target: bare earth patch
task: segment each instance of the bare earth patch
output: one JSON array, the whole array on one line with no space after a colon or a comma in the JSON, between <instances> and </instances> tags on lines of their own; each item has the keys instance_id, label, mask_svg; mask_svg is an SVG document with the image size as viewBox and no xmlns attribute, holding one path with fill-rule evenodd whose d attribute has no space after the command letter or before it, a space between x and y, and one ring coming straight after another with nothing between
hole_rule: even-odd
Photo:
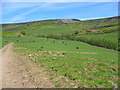
<instances>
[{"instance_id":1,"label":"bare earth patch","mask_svg":"<svg viewBox=\"0 0 120 90\"><path fill-rule=\"evenodd\" d=\"M86 54L95 54L97 53L87 52L81 52L79 53Z\"/></svg>"},{"instance_id":2,"label":"bare earth patch","mask_svg":"<svg viewBox=\"0 0 120 90\"><path fill-rule=\"evenodd\" d=\"M20 47L16 47L13 49L25 49L27 48Z\"/></svg>"},{"instance_id":3,"label":"bare earth patch","mask_svg":"<svg viewBox=\"0 0 120 90\"><path fill-rule=\"evenodd\" d=\"M56 54L69 53L75 53L88 54L96 54L98 53L90 52L71 52L59 51L60 52L52 51L42 51L42 53L47 54Z\"/></svg>"}]
</instances>

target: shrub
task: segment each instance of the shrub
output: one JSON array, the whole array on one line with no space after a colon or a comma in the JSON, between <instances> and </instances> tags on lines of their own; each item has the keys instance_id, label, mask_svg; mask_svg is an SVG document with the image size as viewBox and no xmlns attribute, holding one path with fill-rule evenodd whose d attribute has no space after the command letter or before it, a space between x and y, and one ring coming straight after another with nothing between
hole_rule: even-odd
<instances>
[{"instance_id":1,"label":"shrub","mask_svg":"<svg viewBox=\"0 0 120 90\"><path fill-rule=\"evenodd\" d=\"M77 35L79 34L79 31L75 31L74 34Z\"/></svg>"},{"instance_id":2,"label":"shrub","mask_svg":"<svg viewBox=\"0 0 120 90\"><path fill-rule=\"evenodd\" d=\"M25 31L22 31L21 33L22 35L26 35Z\"/></svg>"}]
</instances>

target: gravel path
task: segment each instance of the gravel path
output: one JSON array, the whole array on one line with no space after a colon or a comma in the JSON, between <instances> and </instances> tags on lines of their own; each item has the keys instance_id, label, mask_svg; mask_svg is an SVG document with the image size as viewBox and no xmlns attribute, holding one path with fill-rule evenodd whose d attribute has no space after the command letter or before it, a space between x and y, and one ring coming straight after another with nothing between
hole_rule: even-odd
<instances>
[{"instance_id":1,"label":"gravel path","mask_svg":"<svg viewBox=\"0 0 120 90\"><path fill-rule=\"evenodd\" d=\"M5 47L0 50L1 53L2 51L2 54L0 54L0 60L1 58L0 62L2 62L2 65L0 65L1 66L3 67L0 67L0 75L2 75L2 79L1 77L0 80L2 80L2 84L0 81L0 83L3 89L4 88L53 88L55 87L51 81L50 82L49 77L47 73L47 71L46 73L43 67L37 67L35 63L34 63L30 60L24 58L24 57L19 55L14 52L13 51L13 43L9 43L9 44L5 46Z\"/></svg>"}]
</instances>

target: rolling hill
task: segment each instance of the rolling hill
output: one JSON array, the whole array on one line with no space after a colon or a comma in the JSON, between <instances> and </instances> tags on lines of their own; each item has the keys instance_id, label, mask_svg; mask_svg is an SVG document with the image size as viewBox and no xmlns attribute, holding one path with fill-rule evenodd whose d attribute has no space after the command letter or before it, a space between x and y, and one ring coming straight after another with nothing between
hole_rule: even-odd
<instances>
[{"instance_id":1,"label":"rolling hill","mask_svg":"<svg viewBox=\"0 0 120 90\"><path fill-rule=\"evenodd\" d=\"M34 62L36 66L44 68L45 72L46 70L49 75L49 79L53 84L54 82L55 87L61 88L112 88L116 88L119 82L118 79L119 78L118 73L118 50L120 50L118 40L119 35L118 34L118 22L119 18L117 17L109 17L111 18L106 18L91 20L87 20L83 21L76 19L59 19L49 20L37 21L20 23L4 24L0 25L3 29L0 29L1 35L0 39L2 43L2 44L1 48L8 44L9 43L14 42L13 47L13 51L19 55L20 57L24 57L31 61L33 64ZM41 75L41 73L37 71L36 76L37 74Z\"/></svg>"},{"instance_id":2,"label":"rolling hill","mask_svg":"<svg viewBox=\"0 0 120 90\"><path fill-rule=\"evenodd\" d=\"M63 39L67 39L81 41L94 45L111 49L118 50L118 23L119 17L109 17L111 18L106 18L91 20L87 20L83 21L76 19L58 19L48 20L36 21L30 22L18 23L6 24L2 24L2 30L0 30L2 36L13 37L31 36L34 37L45 37L50 38ZM105 43L100 44L103 40ZM108 43L112 46L107 45ZM90 40L91 38L91 42Z\"/></svg>"}]
</instances>

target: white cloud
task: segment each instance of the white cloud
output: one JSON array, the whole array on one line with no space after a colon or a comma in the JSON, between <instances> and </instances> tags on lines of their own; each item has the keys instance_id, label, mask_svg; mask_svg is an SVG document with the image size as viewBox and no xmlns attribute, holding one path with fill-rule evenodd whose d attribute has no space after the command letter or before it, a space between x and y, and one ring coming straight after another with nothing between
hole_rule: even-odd
<instances>
[{"instance_id":1,"label":"white cloud","mask_svg":"<svg viewBox=\"0 0 120 90\"><path fill-rule=\"evenodd\" d=\"M32 9L25 12L24 14L24 11L22 15L25 15L33 12L39 9L42 10L54 10L59 9L66 8L66 6L64 7L59 6L58 8L58 6L54 6L55 2L38 2L40 3L32 2L34 3L30 2L26 3L28 2L19 2L21 3L15 2L14 3L8 2L4 3L6 2L4 2L2 6L3 11L3 15L10 14L8 13L13 13L20 10L21 12L21 9L29 8L27 9L31 8Z\"/></svg>"},{"instance_id":2,"label":"white cloud","mask_svg":"<svg viewBox=\"0 0 120 90\"><path fill-rule=\"evenodd\" d=\"M15 22L13 21L21 20L25 19L25 17L19 16L15 16L17 17L10 18L10 21Z\"/></svg>"},{"instance_id":3,"label":"white cloud","mask_svg":"<svg viewBox=\"0 0 120 90\"><path fill-rule=\"evenodd\" d=\"M4 5L2 5L3 13L4 14L10 13L18 10L23 8L27 8L32 7L37 5L33 4L35 5L32 5L29 3L30 4L18 3L13 4L15 3L8 3L8 1L6 5L2 4Z\"/></svg>"},{"instance_id":4,"label":"white cloud","mask_svg":"<svg viewBox=\"0 0 120 90\"><path fill-rule=\"evenodd\" d=\"M38 8L34 8L26 12L25 12L13 17L14 18L10 18L10 21L14 22L15 21L22 20L26 18L26 14L27 15L33 12L38 10L40 7L36 7Z\"/></svg>"},{"instance_id":5,"label":"white cloud","mask_svg":"<svg viewBox=\"0 0 120 90\"><path fill-rule=\"evenodd\" d=\"M2 2L118 2L120 0L2 0Z\"/></svg>"},{"instance_id":6,"label":"white cloud","mask_svg":"<svg viewBox=\"0 0 120 90\"><path fill-rule=\"evenodd\" d=\"M67 8L65 7L67 6L63 7L54 7L53 4L55 3L49 3L51 2L48 3L44 3L40 4L40 3L37 5L35 4L36 7L33 8L27 11L13 17L9 19L10 21L15 22L16 21L25 19L27 15L35 12L36 11L37 11L42 8L42 9L47 10L54 10L58 9L56 10L61 9ZM18 10L22 8L26 8L24 7L20 7L14 6L16 7L13 6L11 7L7 10L8 12L6 13L10 13L16 10ZM28 7L31 6L30 3ZM15 9L10 9L10 8L14 8ZM28 3L24 4L25 5ZM5 12L4 14L6 14ZM33 6L34 6L34 5L33 4ZM26 7L27 7L27 6L26 5Z\"/></svg>"}]
</instances>

